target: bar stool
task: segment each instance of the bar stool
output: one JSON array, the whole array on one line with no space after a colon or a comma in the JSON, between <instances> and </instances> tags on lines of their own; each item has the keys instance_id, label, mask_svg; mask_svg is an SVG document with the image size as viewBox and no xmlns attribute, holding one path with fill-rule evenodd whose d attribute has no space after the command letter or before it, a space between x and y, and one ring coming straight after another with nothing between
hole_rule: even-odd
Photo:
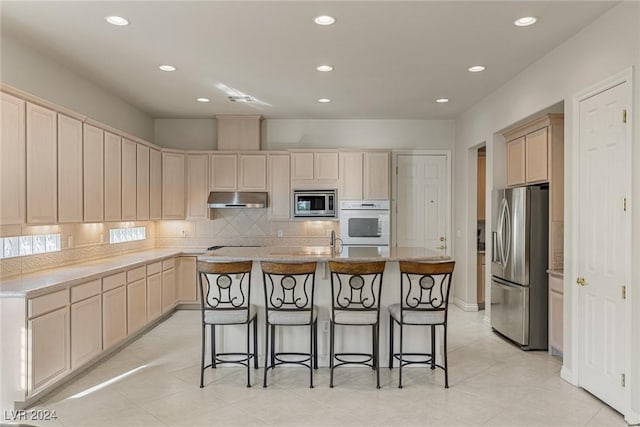
<instances>
[{"instance_id":1,"label":"bar stool","mask_svg":"<svg viewBox=\"0 0 640 427\"><path fill-rule=\"evenodd\" d=\"M389 335L390 339L389 352L389 369L393 368L394 357L399 361L399 388L402 388L402 367L411 364L429 364L432 370L437 367L444 370L445 380L445 388L448 388L447 349L447 317L451 278L456 262L427 263L421 262L400 261L399 265L400 269L400 292L401 302L389 306ZM431 353L403 353L403 325L418 325L431 326ZM435 334L436 328L439 324L444 328L444 364L440 365L436 363ZM400 328L400 353L393 353L394 339L394 326L396 322ZM424 360L411 360L404 358L408 357L424 357Z\"/></svg>"},{"instance_id":2,"label":"bar stool","mask_svg":"<svg viewBox=\"0 0 640 427\"><path fill-rule=\"evenodd\" d=\"M376 387L380 389L379 364L379 316L381 285L385 262L349 262L329 261L329 267L331 274L332 305L330 324L330 387L333 388L334 368L340 366L350 364L359 364L369 366L376 371ZM372 326L372 353L335 353L335 325L352 326ZM344 357L363 357L363 360L349 360ZM334 359L339 362L334 365Z\"/></svg>"},{"instance_id":3,"label":"bar stool","mask_svg":"<svg viewBox=\"0 0 640 427\"><path fill-rule=\"evenodd\" d=\"M263 387L267 387L267 375L269 370L283 364L295 364L308 367L310 371L310 388L313 388L313 370L317 368L317 309L314 303L314 297L316 262L294 263L279 263L262 261L261 266L263 277L265 300L265 363ZM310 341L308 353L294 352L275 352L275 338L276 326L306 326L309 325ZM282 358L301 357L296 360L284 359Z\"/></svg>"},{"instance_id":4,"label":"bar stool","mask_svg":"<svg viewBox=\"0 0 640 427\"><path fill-rule=\"evenodd\" d=\"M202 319L202 343L200 389L204 387L204 369L209 367L216 368L217 364L231 363L246 366L247 370L247 387L251 387L250 378L250 362L253 358L254 369L258 369L257 352L257 311L255 306L250 303L252 261L236 262L209 262L197 261ZM216 353L216 326L247 324L246 353ZM211 363L205 366L205 335L207 326L210 326L211 342ZM251 326L253 326L253 354L250 350L250 334ZM211 281L210 276L215 276Z\"/></svg>"}]
</instances>

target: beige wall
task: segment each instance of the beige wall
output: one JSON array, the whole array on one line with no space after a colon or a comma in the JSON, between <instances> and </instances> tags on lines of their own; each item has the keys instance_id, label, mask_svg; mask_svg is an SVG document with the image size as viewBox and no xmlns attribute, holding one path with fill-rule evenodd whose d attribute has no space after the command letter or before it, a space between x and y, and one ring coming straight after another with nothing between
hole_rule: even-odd
<instances>
[{"instance_id":1,"label":"beige wall","mask_svg":"<svg viewBox=\"0 0 640 427\"><path fill-rule=\"evenodd\" d=\"M146 140L153 143L153 119L148 115L93 83L88 79L12 37L2 34L0 49L0 81L24 91L80 113L98 121Z\"/></svg>"},{"instance_id":2,"label":"beige wall","mask_svg":"<svg viewBox=\"0 0 640 427\"><path fill-rule=\"evenodd\" d=\"M494 175L487 181L487 194L490 198L491 189L503 186L505 182L505 143L497 133L504 128L554 104L564 101L565 111L565 246L565 344L564 371L572 376L571 347L573 338L571 334L571 301L574 289L570 269L574 255L571 250L572 234L571 226L574 216L572 181L573 166L571 156L573 146L572 121L574 117L572 98L574 94L630 67L634 66L634 104L637 109L640 91L638 66L640 68L640 2L624 2L611 10L529 67L509 82L456 119L456 137L454 163L454 222L456 270L461 272L455 276L455 296L466 302L475 302L475 246L471 237L475 232L475 200L469 196L474 193L475 180L468 171L472 155L470 148L486 141L488 154L487 170ZM640 152L637 148L640 134L640 115L634 113L633 196L640 201ZM633 266L633 330L640 330L640 263ZM640 208L633 212L633 242L632 259L640 259ZM640 416L640 383L634 380L632 395L636 414ZM628 350L633 355L640 354L640 339L636 339ZM640 378L640 359L636 358L631 378Z\"/></svg>"}]
</instances>

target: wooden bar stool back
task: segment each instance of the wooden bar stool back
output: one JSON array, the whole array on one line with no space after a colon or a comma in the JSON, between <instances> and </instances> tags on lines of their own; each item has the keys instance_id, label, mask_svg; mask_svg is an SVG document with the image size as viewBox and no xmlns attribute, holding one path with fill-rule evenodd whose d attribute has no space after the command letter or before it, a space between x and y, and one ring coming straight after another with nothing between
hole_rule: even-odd
<instances>
[{"instance_id":1,"label":"wooden bar stool back","mask_svg":"<svg viewBox=\"0 0 640 427\"><path fill-rule=\"evenodd\" d=\"M261 266L263 277L265 300L265 365L263 387L267 387L267 375L269 370L283 364L295 364L308 367L310 371L310 387L313 388L313 370L317 368L317 309L314 303L316 262L292 263L268 262L262 261ZM308 326L310 339L309 352L275 352L276 327L291 326Z\"/></svg>"},{"instance_id":2,"label":"wooden bar stool back","mask_svg":"<svg viewBox=\"0 0 640 427\"><path fill-rule=\"evenodd\" d=\"M329 267L331 274L332 303L330 325L330 387L333 387L334 369L339 366L350 364L359 364L369 366L376 371L376 387L380 389L379 366L379 318L381 287L385 262L353 262L329 261ZM349 352L335 353L335 325L350 326L370 326L372 331L372 353L361 353Z\"/></svg>"},{"instance_id":3,"label":"wooden bar stool back","mask_svg":"<svg viewBox=\"0 0 640 427\"><path fill-rule=\"evenodd\" d=\"M399 361L399 388L402 388L402 367L411 364L429 364L431 369L440 368L444 370L445 380L445 388L448 388L447 349L447 317L451 284L451 279L455 264L453 261L436 263L401 261L399 265L400 269L400 294L401 302L389 306L389 334L390 338L389 353L389 369L393 368L394 359ZM431 353L403 353L403 329L404 325L422 325L431 327ZM443 365L437 364L435 338L436 326L442 326L444 331L443 350ZM399 353L394 353L394 325L399 324Z\"/></svg>"},{"instance_id":4,"label":"wooden bar stool back","mask_svg":"<svg viewBox=\"0 0 640 427\"><path fill-rule=\"evenodd\" d=\"M201 306L202 322L201 380L200 387L204 387L204 370L209 367L216 368L216 364L231 363L247 366L247 387L251 387L250 376L250 362L253 358L254 369L258 369L257 362L257 311L255 306L250 303L252 261L236 262L210 262L198 261L197 265ZM246 353L231 352L221 353L216 352L216 326L247 324ZM211 363L205 366L205 338L207 325L210 329ZM250 351L250 336L251 326L253 326L253 352Z\"/></svg>"}]
</instances>

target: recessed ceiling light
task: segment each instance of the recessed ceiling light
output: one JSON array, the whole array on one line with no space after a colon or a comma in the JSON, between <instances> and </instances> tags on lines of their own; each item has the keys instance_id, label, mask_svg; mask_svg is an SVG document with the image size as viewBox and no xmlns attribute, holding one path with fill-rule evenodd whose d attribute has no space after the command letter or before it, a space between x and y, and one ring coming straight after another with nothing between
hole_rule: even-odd
<instances>
[{"instance_id":1,"label":"recessed ceiling light","mask_svg":"<svg viewBox=\"0 0 640 427\"><path fill-rule=\"evenodd\" d=\"M321 65L317 67L317 70L321 72L329 72L333 70L333 67L329 65Z\"/></svg>"},{"instance_id":2,"label":"recessed ceiling light","mask_svg":"<svg viewBox=\"0 0 640 427\"><path fill-rule=\"evenodd\" d=\"M198 102L205 103L210 102L210 98L200 97L196 99Z\"/></svg>"},{"instance_id":3,"label":"recessed ceiling light","mask_svg":"<svg viewBox=\"0 0 640 427\"><path fill-rule=\"evenodd\" d=\"M327 103L331 102L331 99L327 98L322 98L318 99L318 102L321 103Z\"/></svg>"},{"instance_id":4,"label":"recessed ceiling light","mask_svg":"<svg viewBox=\"0 0 640 427\"><path fill-rule=\"evenodd\" d=\"M106 16L105 19L107 22L113 25L120 26L124 26L129 25L129 21L126 19L122 17L118 16Z\"/></svg>"},{"instance_id":5,"label":"recessed ceiling light","mask_svg":"<svg viewBox=\"0 0 640 427\"><path fill-rule=\"evenodd\" d=\"M449 102L449 99L447 98L440 98L435 101L438 103L445 103Z\"/></svg>"},{"instance_id":6,"label":"recessed ceiling light","mask_svg":"<svg viewBox=\"0 0 640 427\"><path fill-rule=\"evenodd\" d=\"M168 72L172 72L176 70L176 67L175 67L171 65L160 65L159 68L160 70Z\"/></svg>"},{"instance_id":7,"label":"recessed ceiling light","mask_svg":"<svg viewBox=\"0 0 640 427\"><path fill-rule=\"evenodd\" d=\"M333 25L331 24L335 23L335 19L331 16L327 15L321 15L314 18L314 22L319 25L327 26L328 25Z\"/></svg>"},{"instance_id":8,"label":"recessed ceiling light","mask_svg":"<svg viewBox=\"0 0 640 427\"><path fill-rule=\"evenodd\" d=\"M537 18L532 16L527 16L529 17L522 17L514 21L514 25L521 27L529 26L534 24L537 22Z\"/></svg>"},{"instance_id":9,"label":"recessed ceiling light","mask_svg":"<svg viewBox=\"0 0 640 427\"><path fill-rule=\"evenodd\" d=\"M485 67L481 65L475 65L477 66L472 66L468 68L468 71L473 73L480 72L485 70Z\"/></svg>"}]
</instances>

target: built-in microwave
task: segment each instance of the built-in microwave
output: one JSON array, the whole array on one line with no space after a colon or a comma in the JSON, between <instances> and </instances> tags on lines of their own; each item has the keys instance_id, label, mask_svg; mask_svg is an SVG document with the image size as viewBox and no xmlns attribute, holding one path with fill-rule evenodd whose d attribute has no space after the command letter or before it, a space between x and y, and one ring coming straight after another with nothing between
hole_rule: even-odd
<instances>
[{"instance_id":1,"label":"built-in microwave","mask_svg":"<svg viewBox=\"0 0 640 427\"><path fill-rule=\"evenodd\" d=\"M293 218L337 218L337 204L336 189L331 190L294 190L293 195Z\"/></svg>"}]
</instances>

